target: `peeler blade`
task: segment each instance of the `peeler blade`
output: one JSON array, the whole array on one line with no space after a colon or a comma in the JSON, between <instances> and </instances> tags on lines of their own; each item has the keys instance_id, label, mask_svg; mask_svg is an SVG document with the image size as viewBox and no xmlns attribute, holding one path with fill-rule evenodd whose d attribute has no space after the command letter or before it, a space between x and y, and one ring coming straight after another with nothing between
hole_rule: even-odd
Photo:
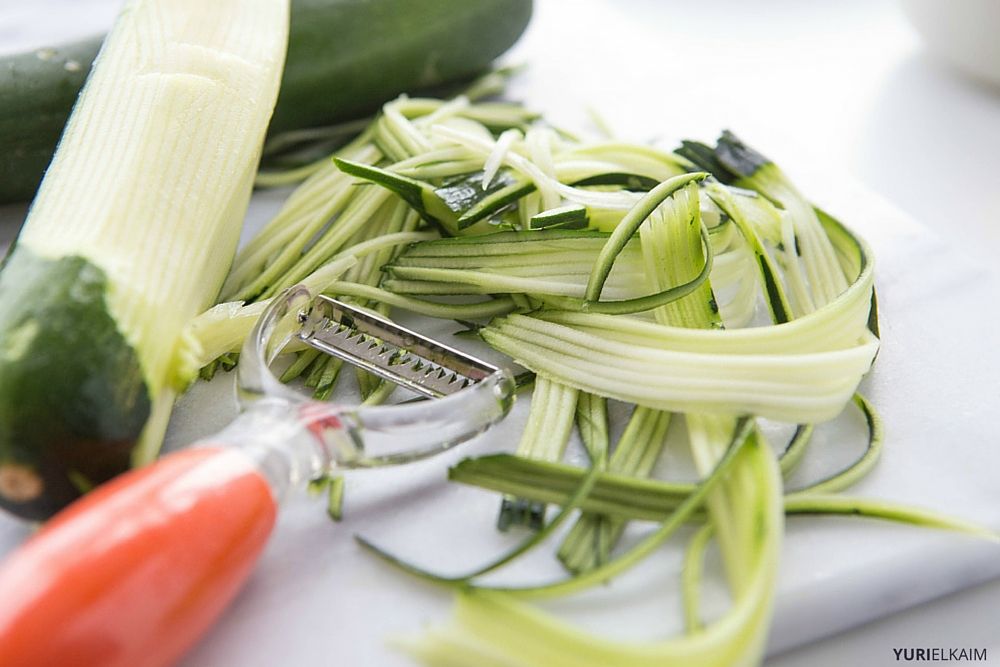
<instances>
[{"instance_id":1,"label":"peeler blade","mask_svg":"<svg viewBox=\"0 0 1000 667\"><path fill-rule=\"evenodd\" d=\"M499 370L496 366L394 323L377 315L326 296L317 296L307 314L303 315L302 328L294 335L306 345L364 369L380 377L428 398L439 398L451 395L496 374Z\"/></svg>"}]
</instances>

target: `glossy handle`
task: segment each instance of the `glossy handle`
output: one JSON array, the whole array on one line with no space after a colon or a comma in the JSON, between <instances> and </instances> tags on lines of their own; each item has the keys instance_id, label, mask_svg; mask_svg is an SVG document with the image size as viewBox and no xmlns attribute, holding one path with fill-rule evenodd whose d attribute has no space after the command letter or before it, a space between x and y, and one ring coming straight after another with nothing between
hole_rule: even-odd
<instances>
[{"instance_id":1,"label":"glossy handle","mask_svg":"<svg viewBox=\"0 0 1000 667\"><path fill-rule=\"evenodd\" d=\"M103 486L62 511L3 563L0 573L0 665L15 667L70 665L77 667L151 667L173 664L208 629L239 590L261 552L274 525L277 507L271 487L252 460L235 448L200 447L174 453L145 468L128 473Z\"/></svg>"}]
</instances>

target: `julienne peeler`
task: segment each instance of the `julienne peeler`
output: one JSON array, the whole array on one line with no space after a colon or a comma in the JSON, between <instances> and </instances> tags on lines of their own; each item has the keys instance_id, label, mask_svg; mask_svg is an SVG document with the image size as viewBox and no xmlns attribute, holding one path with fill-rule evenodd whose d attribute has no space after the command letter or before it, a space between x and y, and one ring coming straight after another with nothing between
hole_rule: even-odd
<instances>
[{"instance_id":1,"label":"julienne peeler","mask_svg":"<svg viewBox=\"0 0 1000 667\"><path fill-rule=\"evenodd\" d=\"M220 432L102 486L58 514L2 564L0 578L0 666L132 667L169 665L178 660L216 620L250 574L274 526L279 503L291 487L300 486L335 469L364 468L405 463L439 453L478 434L505 416L513 401L514 380L508 372L367 312L297 286L276 298L260 318L243 347L237 374L241 414ZM431 400L403 402L395 405L352 407L311 400L278 380L271 367L282 353L307 347L333 355Z\"/></svg>"}]
</instances>

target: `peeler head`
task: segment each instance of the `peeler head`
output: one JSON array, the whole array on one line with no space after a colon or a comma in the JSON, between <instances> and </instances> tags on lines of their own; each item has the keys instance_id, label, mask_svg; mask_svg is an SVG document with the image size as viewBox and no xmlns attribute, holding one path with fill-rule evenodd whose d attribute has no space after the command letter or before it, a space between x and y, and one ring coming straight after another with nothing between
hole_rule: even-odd
<instances>
[{"instance_id":1,"label":"peeler head","mask_svg":"<svg viewBox=\"0 0 1000 667\"><path fill-rule=\"evenodd\" d=\"M325 296L320 295L313 300L310 312L297 336L306 345L341 359L427 398L440 398L454 394L486 379L501 371L496 366L403 327L377 315Z\"/></svg>"},{"instance_id":2,"label":"peeler head","mask_svg":"<svg viewBox=\"0 0 1000 667\"><path fill-rule=\"evenodd\" d=\"M369 467L408 462L439 453L486 430L506 415L514 399L514 381L510 372L370 312L323 295L314 295L301 284L276 297L260 318L243 347L238 372L238 394L244 408L265 404L273 411L275 405L286 405L306 431L319 441L331 463L338 467ZM381 406L355 406L317 401L281 382L271 367L282 354L312 348L340 359L428 399Z\"/></svg>"}]
</instances>

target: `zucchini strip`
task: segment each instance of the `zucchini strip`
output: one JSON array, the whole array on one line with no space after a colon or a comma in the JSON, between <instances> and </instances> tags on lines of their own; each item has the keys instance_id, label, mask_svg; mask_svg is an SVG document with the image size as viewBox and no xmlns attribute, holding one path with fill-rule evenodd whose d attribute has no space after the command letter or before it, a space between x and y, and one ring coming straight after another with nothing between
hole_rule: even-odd
<instances>
[{"instance_id":1,"label":"zucchini strip","mask_svg":"<svg viewBox=\"0 0 1000 667\"><path fill-rule=\"evenodd\" d=\"M600 469L592 467L582 478L578 486L554 518L507 552L479 567L461 575L442 575L412 564L378 547L364 537L356 535L355 539L359 545L391 565L427 581L442 584L466 584L474 579L490 573L508 564L548 539L584 501L591 491Z\"/></svg>"},{"instance_id":2,"label":"zucchini strip","mask_svg":"<svg viewBox=\"0 0 1000 667\"><path fill-rule=\"evenodd\" d=\"M606 462L609 449L609 434L607 401L602 397L587 393L582 391L578 397L576 413L576 423L578 431L592 465L596 467L603 467Z\"/></svg>"},{"instance_id":3,"label":"zucchini strip","mask_svg":"<svg viewBox=\"0 0 1000 667\"><path fill-rule=\"evenodd\" d=\"M700 599L700 589L705 553L714 531L712 524L707 523L701 526L689 542L685 552L681 580L684 619L686 632L690 634L700 631L704 626L699 614Z\"/></svg>"},{"instance_id":4,"label":"zucchini strip","mask_svg":"<svg viewBox=\"0 0 1000 667\"><path fill-rule=\"evenodd\" d=\"M668 411L751 412L768 418L796 423L825 421L837 416L870 366L877 348L877 341L872 337L851 348L823 352L719 355L620 345L609 339L524 315L512 314L480 330L481 337L494 347L512 356L522 366L555 378L581 390Z\"/></svg>"},{"instance_id":5,"label":"zucchini strip","mask_svg":"<svg viewBox=\"0 0 1000 667\"><path fill-rule=\"evenodd\" d=\"M557 461L562 458L570 437L575 414L578 392L574 389L540 376L535 381L528 422L517 448L517 454L524 457L547 461ZM545 505L509 496L502 501L497 522L499 530L506 530L513 525L526 525L534 529L541 528L544 519Z\"/></svg>"},{"instance_id":6,"label":"zucchini strip","mask_svg":"<svg viewBox=\"0 0 1000 667\"><path fill-rule=\"evenodd\" d=\"M828 494L848 488L864 477L872 470L879 459L884 438L884 429L881 420L872 404L860 393L856 393L852 398L853 402L863 414L869 431L865 452L853 463L839 472L801 488L788 492L793 493Z\"/></svg>"},{"instance_id":7,"label":"zucchini strip","mask_svg":"<svg viewBox=\"0 0 1000 667\"><path fill-rule=\"evenodd\" d=\"M630 477L647 477L664 449L666 433L672 414L641 407L636 407L606 467L609 472ZM611 551L625 529L626 523L613 517L583 513L567 534L557 552L557 557L570 572L583 572L610 560Z\"/></svg>"},{"instance_id":8,"label":"zucchini strip","mask_svg":"<svg viewBox=\"0 0 1000 667\"><path fill-rule=\"evenodd\" d=\"M449 480L503 493L515 493L548 503L563 506L586 473L584 469L563 464L533 462L509 455L502 454L463 460L449 469ZM584 511L604 514L626 520L662 522L671 515L678 505L691 491L692 484L628 477L604 471L598 473L592 490L579 506ZM961 520L930 510L879 499L869 499L829 493L789 492L784 496L788 514L858 516L924 527L948 530L993 539L999 534L986 526Z\"/></svg>"},{"instance_id":9,"label":"zucchini strip","mask_svg":"<svg viewBox=\"0 0 1000 667\"><path fill-rule=\"evenodd\" d=\"M589 301L598 301L615 259L622 251L628 241L641 225L657 207L679 190L689 184L704 179L707 175L702 173L678 175L659 185L644 196L626 215L609 238L598 257L596 266L586 289L585 298Z\"/></svg>"}]
</instances>

